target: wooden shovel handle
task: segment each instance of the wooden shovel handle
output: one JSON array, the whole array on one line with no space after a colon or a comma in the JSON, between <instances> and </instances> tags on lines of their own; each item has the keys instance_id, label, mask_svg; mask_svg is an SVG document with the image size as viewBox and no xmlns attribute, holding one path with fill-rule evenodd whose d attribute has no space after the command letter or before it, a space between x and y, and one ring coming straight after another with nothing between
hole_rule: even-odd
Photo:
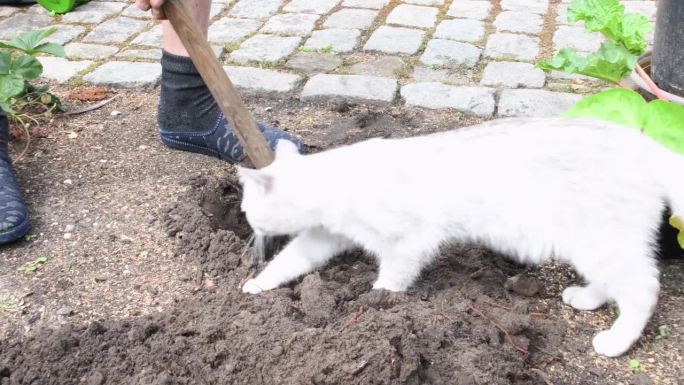
<instances>
[{"instance_id":1,"label":"wooden shovel handle","mask_svg":"<svg viewBox=\"0 0 684 385\"><path fill-rule=\"evenodd\" d=\"M196 26L182 0L167 0L163 6L164 12L176 32L205 83L227 119L234 128L238 138L255 168L262 168L270 164L274 158L271 150L263 136L257 127L255 121L238 94L229 78L217 59L204 35Z\"/></svg>"}]
</instances>

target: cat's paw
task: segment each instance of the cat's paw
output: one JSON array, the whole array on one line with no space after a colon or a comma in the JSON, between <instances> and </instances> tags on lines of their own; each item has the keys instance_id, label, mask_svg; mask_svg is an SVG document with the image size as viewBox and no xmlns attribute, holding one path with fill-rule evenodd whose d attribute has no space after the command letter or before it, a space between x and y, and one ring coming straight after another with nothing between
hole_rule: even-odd
<instances>
[{"instance_id":1,"label":"cat's paw","mask_svg":"<svg viewBox=\"0 0 684 385\"><path fill-rule=\"evenodd\" d=\"M260 293L264 291L264 289L257 284L255 280L256 279L250 279L243 285L242 290L243 293L256 294Z\"/></svg>"},{"instance_id":2,"label":"cat's paw","mask_svg":"<svg viewBox=\"0 0 684 385\"><path fill-rule=\"evenodd\" d=\"M620 333L612 330L605 330L595 335L592 342L593 348L598 353L610 357L616 357L621 355L627 351L631 347L632 343Z\"/></svg>"},{"instance_id":3,"label":"cat's paw","mask_svg":"<svg viewBox=\"0 0 684 385\"><path fill-rule=\"evenodd\" d=\"M606 301L605 296L594 287L586 286L583 287L579 286L570 286L565 289L562 294L562 299L565 304L569 305L578 310L594 310L602 306Z\"/></svg>"}]
</instances>

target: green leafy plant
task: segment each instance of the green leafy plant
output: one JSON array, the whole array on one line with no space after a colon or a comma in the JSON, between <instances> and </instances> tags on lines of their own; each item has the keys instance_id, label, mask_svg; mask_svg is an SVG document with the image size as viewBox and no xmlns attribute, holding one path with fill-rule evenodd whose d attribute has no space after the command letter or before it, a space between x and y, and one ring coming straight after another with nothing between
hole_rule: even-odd
<instances>
[{"instance_id":1,"label":"green leafy plant","mask_svg":"<svg viewBox=\"0 0 684 385\"><path fill-rule=\"evenodd\" d=\"M569 48L562 49L551 59L538 63L538 67L545 70L558 70L570 73L576 73L618 83L638 66L636 56L643 54L647 46L645 35L652 30L645 16L635 13L625 13L623 5L616 0L573 0L568 9L568 22L573 23L583 21L587 32L598 32L603 34L607 40L601 44L598 51L585 56Z\"/></svg>"},{"instance_id":2,"label":"green leafy plant","mask_svg":"<svg viewBox=\"0 0 684 385\"><path fill-rule=\"evenodd\" d=\"M666 325L662 325L658 327L658 333L655 337L655 339L656 341L664 339L668 337L668 330Z\"/></svg>"},{"instance_id":3,"label":"green leafy plant","mask_svg":"<svg viewBox=\"0 0 684 385\"><path fill-rule=\"evenodd\" d=\"M619 88L614 88L583 98L566 112L564 116L581 118L583 117L596 118L613 122L638 129L648 136L674 151L684 154L684 107L672 102L657 100L648 103L635 91Z\"/></svg>"},{"instance_id":4,"label":"green leafy plant","mask_svg":"<svg viewBox=\"0 0 684 385\"><path fill-rule=\"evenodd\" d=\"M334 48L332 44L329 44L320 49L321 54L322 53L326 53L327 54L332 53Z\"/></svg>"},{"instance_id":5,"label":"green leafy plant","mask_svg":"<svg viewBox=\"0 0 684 385\"><path fill-rule=\"evenodd\" d=\"M638 359L630 359L629 364L630 371L633 373L638 373L641 371L641 367L640 362Z\"/></svg>"},{"instance_id":6,"label":"green leafy plant","mask_svg":"<svg viewBox=\"0 0 684 385\"><path fill-rule=\"evenodd\" d=\"M39 30L27 32L9 41L0 42L0 107L8 113L11 119L20 122L24 128L27 124L26 119L31 117L21 112L30 107L45 106L44 113L49 113L56 109L62 111L62 106L58 98L47 91L47 87L34 87L28 82L39 77L43 70L43 65L35 58L36 54L42 53L62 57L66 57L63 47L59 44L42 41L56 31L56 27L43 30Z\"/></svg>"},{"instance_id":7,"label":"green leafy plant","mask_svg":"<svg viewBox=\"0 0 684 385\"><path fill-rule=\"evenodd\" d=\"M43 256L41 256L32 261L27 262L25 263L16 270L27 273L31 273L37 271L41 265L47 262L47 257Z\"/></svg>"}]
</instances>

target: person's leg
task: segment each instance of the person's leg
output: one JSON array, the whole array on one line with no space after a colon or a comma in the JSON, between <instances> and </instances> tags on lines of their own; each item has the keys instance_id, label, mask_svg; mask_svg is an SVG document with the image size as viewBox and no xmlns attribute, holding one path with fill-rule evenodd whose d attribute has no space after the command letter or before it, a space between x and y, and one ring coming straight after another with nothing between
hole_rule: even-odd
<instances>
[{"instance_id":1,"label":"person's leg","mask_svg":"<svg viewBox=\"0 0 684 385\"><path fill-rule=\"evenodd\" d=\"M29 232L30 226L27 209L23 201L21 191L17 183L9 156L8 152L9 130L9 126L7 118L2 109L0 109L0 245L6 244L15 241L19 239Z\"/></svg>"},{"instance_id":2,"label":"person's leg","mask_svg":"<svg viewBox=\"0 0 684 385\"><path fill-rule=\"evenodd\" d=\"M172 148L214 156L232 163L237 162L245 156L244 150L196 69L183 45L169 22L163 21L163 55L161 60L162 70L160 100L158 119L161 141ZM197 24L206 36L209 22L210 0L191 0L185 2ZM301 142L294 136L281 130L258 124L268 143L273 149L279 139L289 139L301 148Z\"/></svg>"}]
</instances>

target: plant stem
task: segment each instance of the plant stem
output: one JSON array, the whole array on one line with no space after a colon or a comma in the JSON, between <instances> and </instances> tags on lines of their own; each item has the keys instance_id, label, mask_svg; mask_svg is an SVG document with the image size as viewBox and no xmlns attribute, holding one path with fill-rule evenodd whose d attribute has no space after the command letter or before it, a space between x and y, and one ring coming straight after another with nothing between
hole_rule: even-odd
<instances>
[{"instance_id":1,"label":"plant stem","mask_svg":"<svg viewBox=\"0 0 684 385\"><path fill-rule=\"evenodd\" d=\"M653 81L650 77L643 69L638 63L636 69L638 74L644 81L650 89L656 96L659 99L668 100L667 96L663 92Z\"/></svg>"}]
</instances>

